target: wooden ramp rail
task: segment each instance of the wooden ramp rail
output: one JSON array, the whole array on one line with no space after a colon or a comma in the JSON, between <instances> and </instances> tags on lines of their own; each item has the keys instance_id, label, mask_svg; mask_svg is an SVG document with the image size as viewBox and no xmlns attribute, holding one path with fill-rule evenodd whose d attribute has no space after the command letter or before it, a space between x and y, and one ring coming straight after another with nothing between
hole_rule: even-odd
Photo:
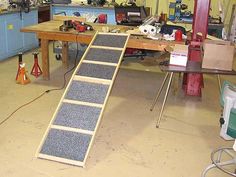
<instances>
[{"instance_id":1,"label":"wooden ramp rail","mask_svg":"<svg viewBox=\"0 0 236 177\"><path fill-rule=\"evenodd\" d=\"M36 154L36 157L60 162L84 167L90 150L100 123L102 115L110 93L122 59L125 51L129 36L128 34L96 33L77 67L74 72L70 81L61 99L50 123L40 144Z\"/></svg>"}]
</instances>

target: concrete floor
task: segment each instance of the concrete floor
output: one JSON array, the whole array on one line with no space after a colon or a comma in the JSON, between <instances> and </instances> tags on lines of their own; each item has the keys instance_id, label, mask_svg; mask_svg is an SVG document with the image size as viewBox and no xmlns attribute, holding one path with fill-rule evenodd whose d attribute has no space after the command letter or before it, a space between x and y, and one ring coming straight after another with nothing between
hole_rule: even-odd
<instances>
[{"instance_id":1,"label":"concrete floor","mask_svg":"<svg viewBox=\"0 0 236 177\"><path fill-rule=\"evenodd\" d=\"M111 177L121 177L121 176L132 177L200 177L201 173L206 166L210 164L210 154L212 150L220 146L232 146L233 142L227 142L219 137L219 119L221 109L219 103L219 95L216 77L212 76L206 75L202 98L188 97L183 94L181 89L176 96L171 91L169 97L160 128L156 130L155 125L162 97L157 104L153 112L149 111L150 106L164 76L159 70L156 61L152 59L137 62L129 60L123 62L112 91L99 129L85 168L78 167L46 160L39 159L35 158L35 153L62 95L64 90L51 92L45 95L33 103L15 113L7 122L0 126L0 177L26 177L30 176L39 177ZM67 70L61 66L61 61L56 61L51 53L50 65L51 67L51 81L44 81L41 77L36 79L30 74L31 83L27 85L19 85L15 83L15 77L17 69L17 59L16 57L0 62L0 79L1 83L0 92L0 122L18 107L38 96L45 90L60 87L63 82L63 73ZM31 53L26 53L23 59L26 63L26 67L29 72L32 66L33 57ZM221 177L228 176L217 170L213 170L208 173L209 177ZM235 78L228 76L222 78L235 82ZM73 66L72 60L70 66Z\"/></svg>"}]
</instances>

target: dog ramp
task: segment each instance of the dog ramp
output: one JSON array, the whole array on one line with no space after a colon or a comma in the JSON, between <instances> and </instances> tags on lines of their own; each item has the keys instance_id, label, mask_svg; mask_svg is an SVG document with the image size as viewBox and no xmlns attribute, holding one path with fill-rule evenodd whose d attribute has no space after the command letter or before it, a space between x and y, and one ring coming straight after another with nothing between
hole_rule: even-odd
<instances>
[{"instance_id":1,"label":"dog ramp","mask_svg":"<svg viewBox=\"0 0 236 177\"><path fill-rule=\"evenodd\" d=\"M37 152L36 156L40 158L51 160L84 167L87 158L90 150L104 110L109 95L125 50L129 35L125 34L97 33L90 44L77 67L67 87L55 112L46 132Z\"/></svg>"}]
</instances>

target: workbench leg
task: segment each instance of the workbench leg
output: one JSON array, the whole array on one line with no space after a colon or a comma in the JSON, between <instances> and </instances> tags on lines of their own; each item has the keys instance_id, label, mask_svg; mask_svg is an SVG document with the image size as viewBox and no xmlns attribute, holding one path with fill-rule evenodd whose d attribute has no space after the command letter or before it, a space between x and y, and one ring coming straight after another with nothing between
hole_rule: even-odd
<instances>
[{"instance_id":1,"label":"workbench leg","mask_svg":"<svg viewBox=\"0 0 236 177\"><path fill-rule=\"evenodd\" d=\"M170 88L172 79L173 77L173 72L171 72L169 80L166 91L162 105L158 120L156 126L156 128L159 128L160 123L162 116L164 108L167 98Z\"/></svg>"},{"instance_id":2,"label":"workbench leg","mask_svg":"<svg viewBox=\"0 0 236 177\"><path fill-rule=\"evenodd\" d=\"M62 62L64 67L67 68L68 68L68 42L62 42Z\"/></svg>"},{"instance_id":3,"label":"workbench leg","mask_svg":"<svg viewBox=\"0 0 236 177\"><path fill-rule=\"evenodd\" d=\"M159 89L157 94L151 107L150 110L151 112L153 110L156 103L159 97L161 92L163 89L165 83L169 74L169 72L167 72L163 81L161 85L160 89Z\"/></svg>"},{"instance_id":4,"label":"workbench leg","mask_svg":"<svg viewBox=\"0 0 236 177\"><path fill-rule=\"evenodd\" d=\"M222 88L221 85L221 81L220 76L221 75L217 74L217 78L220 92L221 93Z\"/></svg>"},{"instance_id":5,"label":"workbench leg","mask_svg":"<svg viewBox=\"0 0 236 177\"><path fill-rule=\"evenodd\" d=\"M41 39L41 43L42 59L42 65L43 79L48 80L50 79L49 64L49 41L46 39Z\"/></svg>"}]
</instances>

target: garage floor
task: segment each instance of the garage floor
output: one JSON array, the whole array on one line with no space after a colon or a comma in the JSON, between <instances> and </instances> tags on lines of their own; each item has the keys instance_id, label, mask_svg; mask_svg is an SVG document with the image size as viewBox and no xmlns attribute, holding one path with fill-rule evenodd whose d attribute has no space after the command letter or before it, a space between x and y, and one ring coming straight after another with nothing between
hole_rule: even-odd
<instances>
[{"instance_id":1,"label":"garage floor","mask_svg":"<svg viewBox=\"0 0 236 177\"><path fill-rule=\"evenodd\" d=\"M35 158L35 153L62 95L64 90L51 92L15 113L10 119L0 126L0 177L7 177L112 177L200 177L202 171L210 163L210 154L212 150L220 146L232 146L233 142L227 142L219 137L219 120L221 108L219 104L219 95L216 77L205 75L204 79L205 83L202 98L186 97L180 88L174 95L173 88L170 94L159 130L155 128L156 119L160 110L161 97L153 112L148 111L165 73L160 72L155 59L145 59L144 61L127 59L123 62L112 91L99 129L85 168L78 167ZM19 85L14 82L17 69L17 57L0 62L0 79L1 83L0 92L0 122L18 107L30 101L48 89L61 87L63 80L63 74L67 70L61 66L61 61L56 61L51 53L50 65L51 81L45 81L40 77L36 79L30 74L31 83L27 85ZM33 58L32 53L26 53L23 59L26 64L27 71L31 70ZM208 173L209 177L221 177L228 176L215 169ZM235 77L228 76L222 78L235 82ZM73 66L73 60L71 60L70 68Z\"/></svg>"}]
</instances>

